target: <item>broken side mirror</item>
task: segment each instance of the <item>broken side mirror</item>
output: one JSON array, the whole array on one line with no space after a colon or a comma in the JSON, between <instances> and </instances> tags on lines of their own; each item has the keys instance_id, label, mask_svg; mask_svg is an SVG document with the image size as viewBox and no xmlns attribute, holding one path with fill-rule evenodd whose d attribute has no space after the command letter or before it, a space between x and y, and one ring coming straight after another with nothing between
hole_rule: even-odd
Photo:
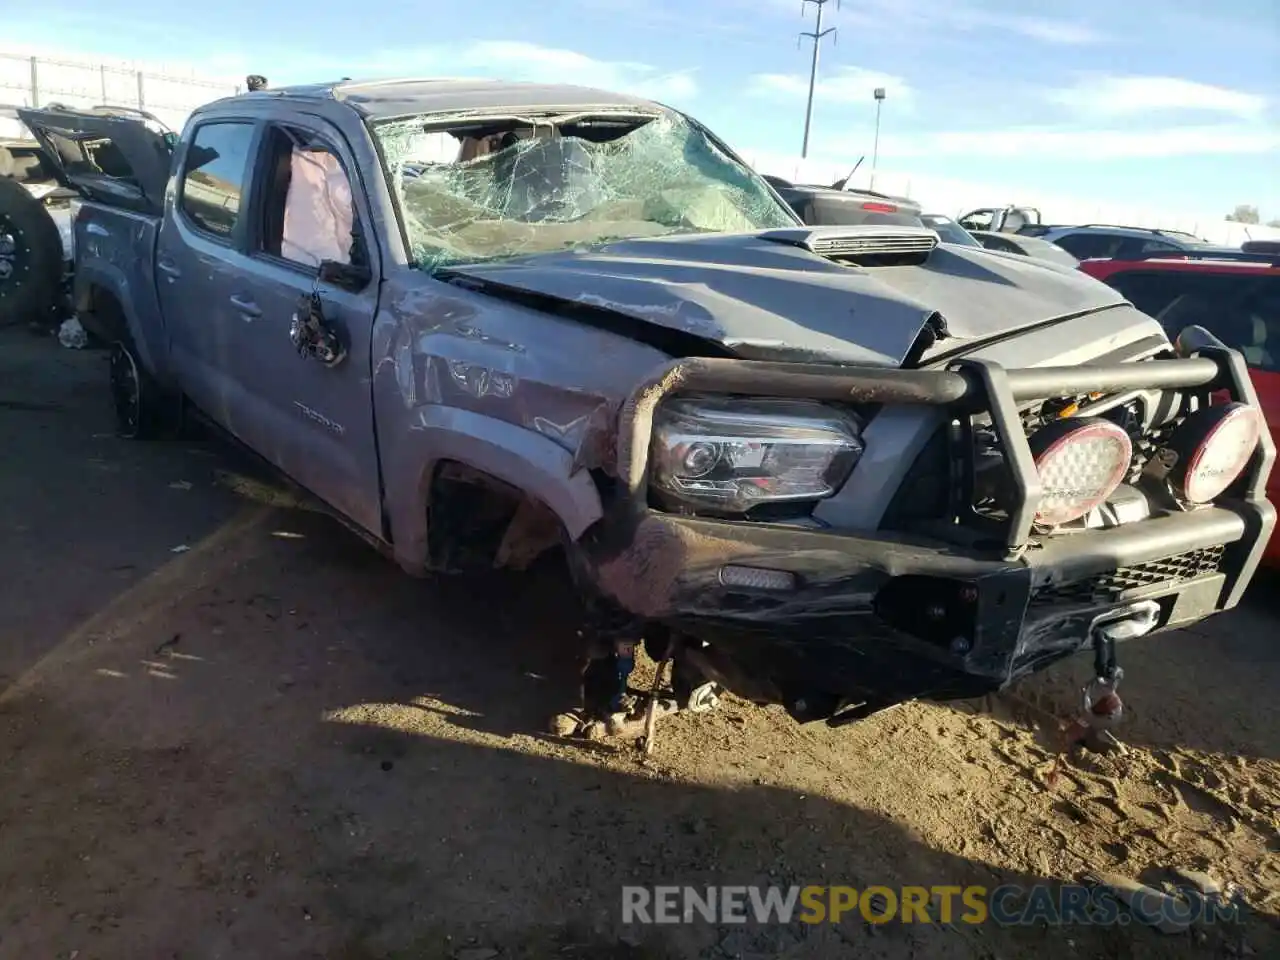
<instances>
[{"instance_id":1,"label":"broken side mirror","mask_svg":"<svg viewBox=\"0 0 1280 960\"><path fill-rule=\"evenodd\" d=\"M357 292L364 289L372 280L372 271L367 265L360 263L343 263L332 260L325 260L320 263L318 275L320 280L351 292Z\"/></svg>"},{"instance_id":2,"label":"broken side mirror","mask_svg":"<svg viewBox=\"0 0 1280 960\"><path fill-rule=\"evenodd\" d=\"M289 336L294 347L301 357L315 359L327 367L337 366L346 357L346 348L338 331L329 324L324 315L323 304L319 295L313 292L300 298L291 321Z\"/></svg>"}]
</instances>

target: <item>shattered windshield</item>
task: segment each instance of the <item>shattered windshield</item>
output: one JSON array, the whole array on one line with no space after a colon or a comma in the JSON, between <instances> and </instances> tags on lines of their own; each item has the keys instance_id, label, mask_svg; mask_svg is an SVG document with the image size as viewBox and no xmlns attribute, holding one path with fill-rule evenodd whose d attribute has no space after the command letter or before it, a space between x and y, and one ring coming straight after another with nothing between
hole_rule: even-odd
<instances>
[{"instance_id":1,"label":"shattered windshield","mask_svg":"<svg viewBox=\"0 0 1280 960\"><path fill-rule=\"evenodd\" d=\"M374 126L398 200L415 265L425 270L536 253L584 248L617 240L690 233L741 232L796 226L796 220L753 172L721 151L708 137L678 114L614 115L603 113L565 117L462 119L453 124L432 117L388 122Z\"/></svg>"}]
</instances>

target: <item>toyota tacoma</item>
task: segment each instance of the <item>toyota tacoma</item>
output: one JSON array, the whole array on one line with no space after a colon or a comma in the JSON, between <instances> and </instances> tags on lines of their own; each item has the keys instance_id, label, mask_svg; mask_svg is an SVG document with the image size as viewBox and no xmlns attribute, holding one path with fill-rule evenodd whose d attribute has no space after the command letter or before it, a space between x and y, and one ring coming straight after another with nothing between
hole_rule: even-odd
<instances>
[{"instance_id":1,"label":"toyota tacoma","mask_svg":"<svg viewBox=\"0 0 1280 960\"><path fill-rule=\"evenodd\" d=\"M945 700L983 695L1078 651L1094 650L1101 680L1115 683L1115 641L1193 623L1240 601L1276 519L1264 492L1274 454L1242 356L1196 326L1175 339L1113 289L1082 274L948 243L924 225L807 226L729 147L695 119L658 103L591 89L482 80L403 80L260 89L198 108L174 143L127 117L24 109L23 118L83 200L75 221L75 300L83 326L113 345L110 382L122 433L143 438L172 429L188 411L205 416L271 462L412 574L528 561L561 545L586 606L588 707L617 710L637 642L684 670L686 690L717 683L753 701L780 703L798 720L840 724L914 697ZM112 170L84 161L84 144L113 158Z\"/></svg>"}]
</instances>

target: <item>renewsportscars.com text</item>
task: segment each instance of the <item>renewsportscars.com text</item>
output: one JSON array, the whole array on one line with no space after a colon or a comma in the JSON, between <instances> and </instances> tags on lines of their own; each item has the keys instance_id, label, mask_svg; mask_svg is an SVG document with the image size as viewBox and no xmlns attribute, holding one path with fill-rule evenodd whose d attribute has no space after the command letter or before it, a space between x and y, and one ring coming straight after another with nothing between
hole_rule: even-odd
<instances>
[{"instance_id":1,"label":"renewsportscars.com text","mask_svg":"<svg viewBox=\"0 0 1280 960\"><path fill-rule=\"evenodd\" d=\"M888 887L812 886L771 887L749 886L694 887L688 886L622 887L622 922L629 924L733 923L786 924L797 922L808 924L835 923L854 918L869 923L948 923L1018 925L1038 924L1124 925L1134 922L1154 925L1162 921L1211 923L1235 919L1235 904L1202 898L1192 890L1183 890L1184 900L1166 897L1136 898L1126 906L1104 887L1038 884L1030 886L1006 885L995 887L949 885Z\"/></svg>"}]
</instances>

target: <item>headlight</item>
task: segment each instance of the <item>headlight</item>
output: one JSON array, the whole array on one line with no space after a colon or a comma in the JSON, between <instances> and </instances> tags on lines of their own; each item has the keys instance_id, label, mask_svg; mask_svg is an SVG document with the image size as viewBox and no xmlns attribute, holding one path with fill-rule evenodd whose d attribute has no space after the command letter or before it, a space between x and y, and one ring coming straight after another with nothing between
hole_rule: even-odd
<instances>
[{"instance_id":1,"label":"headlight","mask_svg":"<svg viewBox=\"0 0 1280 960\"><path fill-rule=\"evenodd\" d=\"M806 401L729 399L672 400L660 406L654 422L651 480L660 491L687 504L740 514L759 504L819 500L833 494L848 476L863 450L856 422L830 408Z\"/></svg>"}]
</instances>

